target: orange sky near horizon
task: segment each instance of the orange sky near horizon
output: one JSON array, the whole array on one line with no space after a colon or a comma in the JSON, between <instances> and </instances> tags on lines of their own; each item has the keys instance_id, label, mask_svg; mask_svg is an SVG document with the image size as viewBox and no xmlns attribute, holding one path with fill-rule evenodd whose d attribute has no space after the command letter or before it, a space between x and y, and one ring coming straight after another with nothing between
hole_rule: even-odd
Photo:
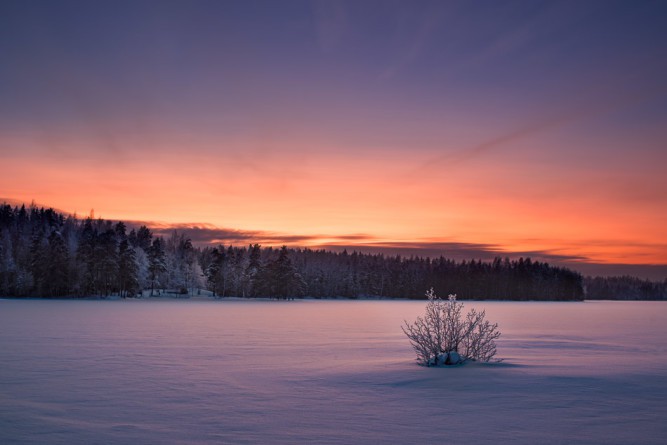
<instances>
[{"instance_id":1,"label":"orange sky near horizon","mask_svg":"<svg viewBox=\"0 0 667 445\"><path fill-rule=\"evenodd\" d=\"M307 153L272 149L248 159L208 154L204 147L189 147L190 155L173 150L128 152L119 162L82 157L21 155L33 151L28 147L4 158L5 173L0 180L0 189L9 198L40 203L84 216L92 209L102 218L171 223L196 223L228 228L313 236L308 245L336 243L338 237L357 234L367 235L354 243L411 242L455 242L493 244L505 251L541 251L558 255L577 256L596 263L667 264L667 244L663 238L667 220L667 206L655 206L665 197L649 193L653 181L626 171L620 166L601 175L578 166L563 170L526 152L493 154L456 165L445 162L429 165L432 154L422 152L406 157L404 153L361 150L356 156L333 149ZM653 185L658 190L665 181L658 176ZM645 165L643 172L659 166Z\"/></svg>"}]
</instances>

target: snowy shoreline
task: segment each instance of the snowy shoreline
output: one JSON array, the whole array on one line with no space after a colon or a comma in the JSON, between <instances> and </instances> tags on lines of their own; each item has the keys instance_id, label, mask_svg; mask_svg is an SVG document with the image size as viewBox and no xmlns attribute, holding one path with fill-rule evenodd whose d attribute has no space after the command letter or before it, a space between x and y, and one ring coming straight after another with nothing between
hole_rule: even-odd
<instances>
[{"instance_id":1,"label":"snowy shoreline","mask_svg":"<svg viewBox=\"0 0 667 445\"><path fill-rule=\"evenodd\" d=\"M357 298L343 297L307 297L293 298L288 300L282 299L263 297L219 297L195 295L190 296L173 294L169 295L147 296L123 298L117 295L107 296L60 297L26 297L0 296L0 301L4 300L39 301L211 301L222 302L263 301L267 302L274 301L409 301L426 302L427 300L423 298L414 299L406 298L376 297L361 297ZM532 299L518 300L496 299L462 299L459 301L470 302L497 302L556 303L565 302L574 303L578 303L602 301L625 301L629 302L644 301L664 301L662 300L615 300L611 299L607 300L554 300Z\"/></svg>"}]
</instances>

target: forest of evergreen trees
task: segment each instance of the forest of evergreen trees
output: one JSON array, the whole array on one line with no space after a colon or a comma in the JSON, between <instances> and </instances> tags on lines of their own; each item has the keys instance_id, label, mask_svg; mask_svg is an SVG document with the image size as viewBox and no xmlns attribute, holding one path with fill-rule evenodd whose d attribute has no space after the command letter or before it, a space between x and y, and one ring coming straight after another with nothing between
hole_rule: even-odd
<instances>
[{"instance_id":1,"label":"forest of evergreen trees","mask_svg":"<svg viewBox=\"0 0 667 445\"><path fill-rule=\"evenodd\" d=\"M629 276L622 276L618 277L585 277L584 284L586 299L595 300L667 300L667 279L663 282L654 282Z\"/></svg>"},{"instance_id":2,"label":"forest of evergreen trees","mask_svg":"<svg viewBox=\"0 0 667 445\"><path fill-rule=\"evenodd\" d=\"M182 233L175 232L168 238L156 236L145 226L129 229L125 223L63 215L51 209L3 204L0 208L0 295L15 297L43 297L132 296L168 291L190 295L200 289L207 289L217 296L290 298L307 296L316 298L347 297L424 298L424 291L432 287L441 295L456 293L461 299L548 300L582 300L584 296L583 276L571 270L525 259L513 261L498 258L492 262L472 261L457 262L443 257L435 258L408 257L302 249L274 248L255 245L244 247L197 247ZM600 282L588 280L588 287L595 297L605 298Z\"/></svg>"}]
</instances>

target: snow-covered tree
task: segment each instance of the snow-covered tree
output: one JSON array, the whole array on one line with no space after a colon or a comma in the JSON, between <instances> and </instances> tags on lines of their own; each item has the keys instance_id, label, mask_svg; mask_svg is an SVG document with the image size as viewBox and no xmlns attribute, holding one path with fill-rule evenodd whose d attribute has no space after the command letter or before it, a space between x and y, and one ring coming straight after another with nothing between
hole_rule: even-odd
<instances>
[{"instance_id":1,"label":"snow-covered tree","mask_svg":"<svg viewBox=\"0 0 667 445\"><path fill-rule=\"evenodd\" d=\"M462 313L463 303L457 301L455 295L450 295L447 301L440 299L431 288L426 294L428 301L424 317L417 317L416 321L411 324L406 321L402 329L408 338L416 353L418 362L426 366L459 364L469 360L488 362L495 356L496 352L495 340L502 334L497 330L498 324L493 324L485 319L485 311L477 312L474 308L464 317Z\"/></svg>"},{"instance_id":2,"label":"snow-covered tree","mask_svg":"<svg viewBox=\"0 0 667 445\"><path fill-rule=\"evenodd\" d=\"M126 298L135 294L139 288L139 281L138 279L139 273L135 250L132 248L127 239L125 239L119 243L119 264L118 268L119 288L121 297Z\"/></svg>"},{"instance_id":3,"label":"snow-covered tree","mask_svg":"<svg viewBox=\"0 0 667 445\"><path fill-rule=\"evenodd\" d=\"M306 286L306 284L289 257L289 253L287 247L283 246L280 251L277 259L270 263L266 270L265 282L268 288L268 295L280 299L286 299L303 296Z\"/></svg>"},{"instance_id":4,"label":"snow-covered tree","mask_svg":"<svg viewBox=\"0 0 667 445\"><path fill-rule=\"evenodd\" d=\"M248 297L256 295L256 283L258 275L260 275L262 267L261 260L261 248L259 244L249 245L248 252L248 261L242 276L241 283L242 281L242 297Z\"/></svg>"},{"instance_id":5,"label":"snow-covered tree","mask_svg":"<svg viewBox=\"0 0 667 445\"><path fill-rule=\"evenodd\" d=\"M155 287L159 282L160 276L165 273L167 269L166 264L164 247L162 238L155 238L152 243L150 248L147 253L149 264L148 268L150 284L150 295L153 296Z\"/></svg>"},{"instance_id":6,"label":"snow-covered tree","mask_svg":"<svg viewBox=\"0 0 667 445\"><path fill-rule=\"evenodd\" d=\"M148 256L145 250L140 247L136 247L135 250L137 269L137 278L139 286L139 290L142 290L150 288L150 274L149 269L150 265Z\"/></svg>"}]
</instances>

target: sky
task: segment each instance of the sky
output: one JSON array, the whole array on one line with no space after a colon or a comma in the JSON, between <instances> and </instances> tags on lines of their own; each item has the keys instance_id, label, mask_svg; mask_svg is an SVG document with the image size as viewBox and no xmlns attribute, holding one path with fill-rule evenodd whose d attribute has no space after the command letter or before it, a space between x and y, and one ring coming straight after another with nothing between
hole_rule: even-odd
<instances>
[{"instance_id":1,"label":"sky","mask_svg":"<svg viewBox=\"0 0 667 445\"><path fill-rule=\"evenodd\" d=\"M449 256L458 259L528 256L594 274L629 274L656 279L667 279L667 5L662 1L209 1L4 1L0 2L0 201L38 203L72 213L148 223L158 231L185 230L199 243L288 245Z\"/></svg>"}]
</instances>

